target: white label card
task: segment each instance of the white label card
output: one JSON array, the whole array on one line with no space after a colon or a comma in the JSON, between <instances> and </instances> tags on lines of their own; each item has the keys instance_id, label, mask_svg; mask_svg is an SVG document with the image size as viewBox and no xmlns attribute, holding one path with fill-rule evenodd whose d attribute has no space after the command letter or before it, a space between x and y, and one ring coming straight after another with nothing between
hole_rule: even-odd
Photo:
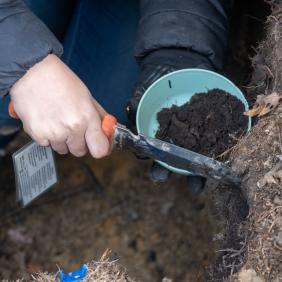
<instances>
[{"instance_id":1,"label":"white label card","mask_svg":"<svg viewBox=\"0 0 282 282\"><path fill-rule=\"evenodd\" d=\"M51 147L43 147L34 142L31 142L13 154L13 158L16 182L17 196L17 200L21 202L23 206L27 205L36 198L47 190L52 186L58 182L58 180L55 162L53 154Z\"/></svg>"}]
</instances>

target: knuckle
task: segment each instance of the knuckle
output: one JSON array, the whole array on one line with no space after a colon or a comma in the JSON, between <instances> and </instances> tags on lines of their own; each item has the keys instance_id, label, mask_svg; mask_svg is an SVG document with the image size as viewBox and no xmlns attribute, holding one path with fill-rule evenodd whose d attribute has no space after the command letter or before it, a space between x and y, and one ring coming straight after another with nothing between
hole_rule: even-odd
<instances>
[{"instance_id":1,"label":"knuckle","mask_svg":"<svg viewBox=\"0 0 282 282\"><path fill-rule=\"evenodd\" d=\"M64 130L61 128L54 130L49 130L47 134L46 134L48 139L53 143L59 145L65 143L66 139L66 134L65 130Z\"/></svg>"},{"instance_id":2,"label":"knuckle","mask_svg":"<svg viewBox=\"0 0 282 282\"><path fill-rule=\"evenodd\" d=\"M31 134L31 137L35 139L40 139L45 137L42 136L44 136L43 132L39 132L38 127L37 129L34 125L30 125L26 127L25 126L25 130L30 136Z\"/></svg>"},{"instance_id":3,"label":"knuckle","mask_svg":"<svg viewBox=\"0 0 282 282\"><path fill-rule=\"evenodd\" d=\"M38 144L42 146L47 146L49 145L49 141L47 135L41 130L39 130L35 127L31 126L27 127L25 125L24 130L25 132L29 134L32 139Z\"/></svg>"},{"instance_id":4,"label":"knuckle","mask_svg":"<svg viewBox=\"0 0 282 282\"><path fill-rule=\"evenodd\" d=\"M94 116L93 111L86 111L84 114L83 119L85 122L90 121L94 119L93 116Z\"/></svg>"},{"instance_id":5,"label":"knuckle","mask_svg":"<svg viewBox=\"0 0 282 282\"><path fill-rule=\"evenodd\" d=\"M79 130L83 127L86 122L86 121L83 117L79 117L74 119L68 123L68 127L71 131L75 132Z\"/></svg>"},{"instance_id":6,"label":"knuckle","mask_svg":"<svg viewBox=\"0 0 282 282\"><path fill-rule=\"evenodd\" d=\"M60 143L60 139L58 135L55 131L49 131L47 135L49 140L53 143Z\"/></svg>"},{"instance_id":7,"label":"knuckle","mask_svg":"<svg viewBox=\"0 0 282 282\"><path fill-rule=\"evenodd\" d=\"M28 130L28 134L29 134L34 138L40 140L48 140L50 136L49 132L47 132L45 127L40 127L36 125L32 125L32 124L27 128Z\"/></svg>"}]
</instances>

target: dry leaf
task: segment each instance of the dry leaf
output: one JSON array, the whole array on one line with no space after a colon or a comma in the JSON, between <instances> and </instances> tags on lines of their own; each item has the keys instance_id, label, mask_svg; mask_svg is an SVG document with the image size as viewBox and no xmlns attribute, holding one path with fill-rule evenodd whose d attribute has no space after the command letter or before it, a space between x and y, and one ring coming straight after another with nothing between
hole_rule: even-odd
<instances>
[{"instance_id":1,"label":"dry leaf","mask_svg":"<svg viewBox=\"0 0 282 282\"><path fill-rule=\"evenodd\" d=\"M255 103L253 107L253 108L246 112L244 112L244 115L251 117L253 117L259 114L263 108L265 104L264 105L264 100L266 96L264 95L258 95Z\"/></svg>"},{"instance_id":2,"label":"dry leaf","mask_svg":"<svg viewBox=\"0 0 282 282\"><path fill-rule=\"evenodd\" d=\"M263 107L258 105L254 105L252 109L246 112L244 112L244 115L251 117L257 116L262 110Z\"/></svg>"},{"instance_id":3,"label":"dry leaf","mask_svg":"<svg viewBox=\"0 0 282 282\"><path fill-rule=\"evenodd\" d=\"M282 180L282 170L280 170L275 173L275 178L279 179L280 183Z\"/></svg>"},{"instance_id":4,"label":"dry leaf","mask_svg":"<svg viewBox=\"0 0 282 282\"><path fill-rule=\"evenodd\" d=\"M264 176L257 184L258 187L261 188L268 184L276 184L278 183L278 179L281 183L282 171L282 162L280 161L267 173Z\"/></svg>"},{"instance_id":5,"label":"dry leaf","mask_svg":"<svg viewBox=\"0 0 282 282\"><path fill-rule=\"evenodd\" d=\"M267 114L276 108L279 104L281 97L275 92L274 92L270 95L259 95L258 94L257 99L252 109L244 113L244 115L251 117L257 116L259 117L263 116Z\"/></svg>"},{"instance_id":6,"label":"dry leaf","mask_svg":"<svg viewBox=\"0 0 282 282\"><path fill-rule=\"evenodd\" d=\"M261 112L259 113L258 117L265 115L276 108L279 104L280 99L281 97L275 92L270 95L266 96L264 100L265 105Z\"/></svg>"}]
</instances>

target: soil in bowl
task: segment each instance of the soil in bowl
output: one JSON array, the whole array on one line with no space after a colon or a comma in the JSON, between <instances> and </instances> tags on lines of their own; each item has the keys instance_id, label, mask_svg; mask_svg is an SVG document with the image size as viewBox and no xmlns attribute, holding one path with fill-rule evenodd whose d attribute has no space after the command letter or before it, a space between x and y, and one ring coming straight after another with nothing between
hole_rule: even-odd
<instances>
[{"instance_id":1,"label":"soil in bowl","mask_svg":"<svg viewBox=\"0 0 282 282\"><path fill-rule=\"evenodd\" d=\"M247 129L248 118L243 115L244 109L243 103L236 97L220 89L212 89L205 93L198 93L193 96L190 101L181 106L174 105L169 108L163 108L157 115L157 119L159 123L159 128L156 134L156 138L205 155L214 158L216 158L230 148L234 146Z\"/></svg>"}]
</instances>

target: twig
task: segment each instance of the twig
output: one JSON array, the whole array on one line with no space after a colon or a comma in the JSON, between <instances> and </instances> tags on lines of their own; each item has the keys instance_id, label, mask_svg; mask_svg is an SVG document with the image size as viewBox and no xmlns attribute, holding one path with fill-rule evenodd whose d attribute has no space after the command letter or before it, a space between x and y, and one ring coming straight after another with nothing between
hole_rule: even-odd
<instances>
[{"instance_id":1,"label":"twig","mask_svg":"<svg viewBox=\"0 0 282 282\"><path fill-rule=\"evenodd\" d=\"M278 206L274 207L274 208L270 210L271 211L265 214L260 218L259 218L257 222L259 223L260 222L264 219L268 217L270 215L275 211L278 209L282 208L282 206Z\"/></svg>"},{"instance_id":2,"label":"twig","mask_svg":"<svg viewBox=\"0 0 282 282\"><path fill-rule=\"evenodd\" d=\"M280 246L274 241L274 247L275 247L281 251L282 251L282 247Z\"/></svg>"},{"instance_id":3,"label":"twig","mask_svg":"<svg viewBox=\"0 0 282 282\"><path fill-rule=\"evenodd\" d=\"M276 115L276 119L275 119L278 131L278 137L279 145L280 153L282 156L282 144L281 131L280 124L278 119Z\"/></svg>"},{"instance_id":4,"label":"twig","mask_svg":"<svg viewBox=\"0 0 282 282\"><path fill-rule=\"evenodd\" d=\"M268 233L270 233L272 229L276 222L276 219L274 219L269 229L268 228Z\"/></svg>"}]
</instances>

